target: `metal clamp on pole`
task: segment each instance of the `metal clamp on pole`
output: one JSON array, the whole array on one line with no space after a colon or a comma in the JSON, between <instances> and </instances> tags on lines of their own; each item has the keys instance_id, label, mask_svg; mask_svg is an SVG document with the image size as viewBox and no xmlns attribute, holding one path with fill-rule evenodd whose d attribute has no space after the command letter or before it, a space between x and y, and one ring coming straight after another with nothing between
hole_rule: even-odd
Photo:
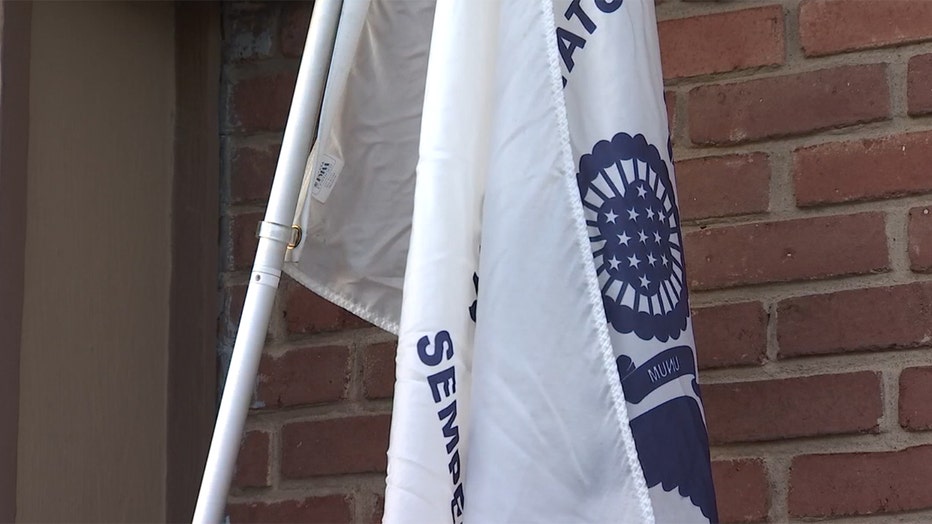
<instances>
[{"instance_id":1,"label":"metal clamp on pole","mask_svg":"<svg viewBox=\"0 0 932 524\"><path fill-rule=\"evenodd\" d=\"M280 242L290 246L294 238L294 226L287 226L276 223L264 221L260 221L257 226L256 238L267 238L271 240Z\"/></svg>"},{"instance_id":2,"label":"metal clamp on pole","mask_svg":"<svg viewBox=\"0 0 932 524\"><path fill-rule=\"evenodd\" d=\"M260 243L264 239L286 245L289 249L294 247L295 235L295 226L287 226L272 222L264 221L260 221L257 226L256 236L260 239ZM281 273L281 265L275 266L260 265L258 256L257 260L252 270L250 283L254 282L257 284L277 289L280 281Z\"/></svg>"},{"instance_id":3,"label":"metal clamp on pole","mask_svg":"<svg viewBox=\"0 0 932 524\"><path fill-rule=\"evenodd\" d=\"M287 248L298 243L300 238L293 227L281 225L292 222L297 204L306 163L317 128L324 87L329 71L343 0L319 0L315 3L301 63L265 218L258 228L259 243L241 318L193 520L196 524L218 524L223 519L228 491L233 474L245 422L252 395L273 304Z\"/></svg>"}]
</instances>

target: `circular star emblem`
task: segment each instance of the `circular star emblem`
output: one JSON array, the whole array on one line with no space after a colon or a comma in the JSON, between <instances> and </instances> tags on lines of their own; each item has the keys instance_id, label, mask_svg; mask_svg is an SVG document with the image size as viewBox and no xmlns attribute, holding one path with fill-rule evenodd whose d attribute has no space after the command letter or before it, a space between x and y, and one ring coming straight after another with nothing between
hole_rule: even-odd
<instances>
[{"instance_id":1,"label":"circular star emblem","mask_svg":"<svg viewBox=\"0 0 932 524\"><path fill-rule=\"evenodd\" d=\"M643 135L619 133L609 141L599 141L590 153L582 156L577 179L588 225L595 263L607 316L613 328L622 333L634 333L643 340L657 339L664 342L678 337L685 330L688 313L688 302L679 218L673 186L665 163L656 147L647 143Z\"/></svg>"}]
</instances>

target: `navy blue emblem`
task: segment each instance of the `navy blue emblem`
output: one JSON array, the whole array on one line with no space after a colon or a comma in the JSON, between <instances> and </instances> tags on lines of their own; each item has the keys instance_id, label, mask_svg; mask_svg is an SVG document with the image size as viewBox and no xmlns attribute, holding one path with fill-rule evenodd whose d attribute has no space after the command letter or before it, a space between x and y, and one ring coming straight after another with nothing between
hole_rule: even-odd
<instances>
[{"instance_id":1,"label":"navy blue emblem","mask_svg":"<svg viewBox=\"0 0 932 524\"><path fill-rule=\"evenodd\" d=\"M660 485L667 492L675 489L695 506L713 523L718 521L713 482L711 475L709 443L700 405L701 400L692 348L688 346L678 346L659 353L637 368L627 355L619 356L616 361L626 400L633 404L639 404L660 387L684 376L691 376L690 384L693 395L681 396L665 401L629 422L648 489Z\"/></svg>"},{"instance_id":2,"label":"navy blue emblem","mask_svg":"<svg viewBox=\"0 0 932 524\"><path fill-rule=\"evenodd\" d=\"M584 208L607 321L618 334L632 334L642 341L630 340L616 348L618 373L631 416L630 426L648 488L659 486L666 492L676 491L713 523L718 520L710 463L709 445L697 379L697 367L690 337L680 338L686 330L689 314L681 231L672 178L659 150L640 134L617 133L611 140L600 141L580 159L577 181ZM662 345L678 339L681 345ZM669 140L666 145L668 153L672 153Z\"/></svg>"},{"instance_id":3,"label":"navy blue emblem","mask_svg":"<svg viewBox=\"0 0 932 524\"><path fill-rule=\"evenodd\" d=\"M621 333L634 333L643 340L657 339L663 342L678 338L685 329L688 315L688 301L679 217L673 186L666 163L655 146L648 144L644 136L619 133L609 141L600 141L593 148L592 153L582 155L577 180L586 214L606 314L613 328Z\"/></svg>"}]
</instances>

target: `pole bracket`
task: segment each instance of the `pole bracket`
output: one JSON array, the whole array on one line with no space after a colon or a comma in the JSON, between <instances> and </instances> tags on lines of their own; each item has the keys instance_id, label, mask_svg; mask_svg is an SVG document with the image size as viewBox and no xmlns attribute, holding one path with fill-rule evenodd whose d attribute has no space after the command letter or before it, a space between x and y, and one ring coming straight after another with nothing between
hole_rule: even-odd
<instances>
[{"instance_id":1,"label":"pole bracket","mask_svg":"<svg viewBox=\"0 0 932 524\"><path fill-rule=\"evenodd\" d=\"M256 238L265 238L286 244L289 249L293 249L301 242L302 236L302 231L300 227L296 225L288 226L272 222L260 221L257 226Z\"/></svg>"}]
</instances>

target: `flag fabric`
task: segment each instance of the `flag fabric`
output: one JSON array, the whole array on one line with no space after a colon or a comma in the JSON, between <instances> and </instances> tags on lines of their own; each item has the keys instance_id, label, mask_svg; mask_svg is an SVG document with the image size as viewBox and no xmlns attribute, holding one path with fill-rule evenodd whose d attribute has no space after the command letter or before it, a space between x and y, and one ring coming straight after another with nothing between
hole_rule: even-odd
<instances>
[{"instance_id":1,"label":"flag fabric","mask_svg":"<svg viewBox=\"0 0 932 524\"><path fill-rule=\"evenodd\" d=\"M652 0L524 0L427 2L374 0L346 4L324 101L318 140L307 165L306 196L298 215L306 236L285 269L311 289L399 336L384 522L713 522L717 520L687 294L682 243Z\"/></svg>"},{"instance_id":2,"label":"flag fabric","mask_svg":"<svg viewBox=\"0 0 932 524\"><path fill-rule=\"evenodd\" d=\"M430 47L434 0L349 0L344 2L334 48L333 58L321 108L318 137L309 157L295 221L304 231L300 245L290 252L284 267L288 274L321 296L393 333L398 333L406 259L411 228L416 165L428 53Z\"/></svg>"}]
</instances>

